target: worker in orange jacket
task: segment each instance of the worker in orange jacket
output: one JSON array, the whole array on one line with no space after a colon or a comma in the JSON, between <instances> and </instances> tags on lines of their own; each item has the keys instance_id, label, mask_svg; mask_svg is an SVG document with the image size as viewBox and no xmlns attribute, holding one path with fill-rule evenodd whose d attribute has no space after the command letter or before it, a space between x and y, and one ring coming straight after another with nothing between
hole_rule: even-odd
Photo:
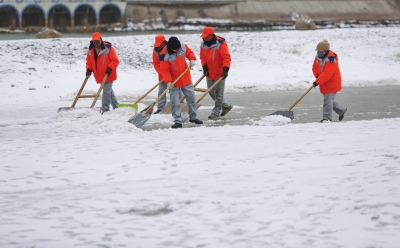
<instances>
[{"instance_id":1,"label":"worker in orange jacket","mask_svg":"<svg viewBox=\"0 0 400 248\"><path fill-rule=\"evenodd\" d=\"M160 58L159 60L160 53L167 44L167 42L164 35L160 34L155 37L154 49L152 54L153 66L156 71L158 75L158 79L160 82L163 78L162 79L162 74L160 68ZM167 100L167 96L165 95L158 101L157 105L157 109L154 113L154 114L158 114L165 107ZM161 83L159 86L158 91L158 96L159 96L167 89L167 85L165 83ZM179 97L181 98L184 94L180 91Z\"/></svg>"},{"instance_id":2,"label":"worker in orange jacket","mask_svg":"<svg viewBox=\"0 0 400 248\"><path fill-rule=\"evenodd\" d=\"M224 96L225 84L225 80L228 75L229 67L230 69L231 57L227 43L223 37L215 35L213 27L205 27L200 37L203 39L200 46L200 58L203 69L203 73L207 76L207 85L209 89L221 76L223 79L214 89L209 92L209 94L215 103L210 116L207 118L214 120L220 116L224 116L234 107L226 102Z\"/></svg>"},{"instance_id":3,"label":"worker in orange jacket","mask_svg":"<svg viewBox=\"0 0 400 248\"><path fill-rule=\"evenodd\" d=\"M341 75L338 62L338 55L330 50L330 45L328 40L323 40L317 44L316 51L317 51L312 68L312 71L316 79L314 83L313 82L314 87L319 86L320 90L324 97L323 108L323 118L320 122L332 122L332 110L336 112L339 116L339 121L342 121L347 110L347 108L343 107L337 102L335 100L336 93L342 89L342 84Z\"/></svg>"},{"instance_id":4,"label":"worker in orange jacket","mask_svg":"<svg viewBox=\"0 0 400 248\"><path fill-rule=\"evenodd\" d=\"M108 76L106 80L105 84L103 88L102 99L102 105L101 112L102 114L110 110L110 103L114 109L118 108L118 102L112 88L113 83L117 78L117 73L116 69L119 64L119 60L115 50L110 43L102 40L101 33L97 32L92 33L92 38L86 57L86 76L90 76L93 72L97 84L101 84L106 74Z\"/></svg>"},{"instance_id":5,"label":"worker in orange jacket","mask_svg":"<svg viewBox=\"0 0 400 248\"><path fill-rule=\"evenodd\" d=\"M190 62L190 69L192 69L195 64L196 58L192 50L185 44L181 44L177 37L170 37L167 43L167 45L161 52L159 57L160 59L160 68L164 82L169 89L171 105L172 105L172 115L174 119L174 124L172 128L182 128L182 122L179 92L182 91L186 98L188 106L190 122L197 124L202 124L203 122L197 118L194 87L192 81L190 71L185 72L181 78L173 85L172 84L188 67L186 60L187 58Z\"/></svg>"}]
</instances>

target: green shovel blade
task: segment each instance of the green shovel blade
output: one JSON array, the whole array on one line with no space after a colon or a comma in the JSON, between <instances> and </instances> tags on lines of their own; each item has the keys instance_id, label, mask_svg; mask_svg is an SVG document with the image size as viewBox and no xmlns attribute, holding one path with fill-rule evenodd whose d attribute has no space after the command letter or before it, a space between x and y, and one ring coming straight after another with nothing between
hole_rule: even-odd
<instances>
[{"instance_id":1,"label":"green shovel blade","mask_svg":"<svg viewBox=\"0 0 400 248\"><path fill-rule=\"evenodd\" d=\"M138 110L138 105L136 104L123 103L119 103L118 106L118 108L126 107L130 107L136 109L136 113Z\"/></svg>"}]
</instances>

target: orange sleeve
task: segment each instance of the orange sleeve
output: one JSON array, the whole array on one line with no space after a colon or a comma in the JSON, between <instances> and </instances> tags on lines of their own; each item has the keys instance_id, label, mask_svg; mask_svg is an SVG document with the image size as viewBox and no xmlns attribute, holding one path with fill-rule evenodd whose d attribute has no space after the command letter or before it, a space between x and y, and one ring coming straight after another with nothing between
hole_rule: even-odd
<instances>
[{"instance_id":1,"label":"orange sleeve","mask_svg":"<svg viewBox=\"0 0 400 248\"><path fill-rule=\"evenodd\" d=\"M204 51L200 45L200 56L201 64L202 66L207 65L206 56L205 58Z\"/></svg>"},{"instance_id":2,"label":"orange sleeve","mask_svg":"<svg viewBox=\"0 0 400 248\"><path fill-rule=\"evenodd\" d=\"M164 80L164 83L172 82L172 78L170 70L170 63L166 61L160 61L160 71Z\"/></svg>"},{"instance_id":3,"label":"orange sleeve","mask_svg":"<svg viewBox=\"0 0 400 248\"><path fill-rule=\"evenodd\" d=\"M110 63L107 67L111 68L114 72L116 68L117 68L119 64L119 60L117 55L115 49L111 47L110 50L109 56L110 60Z\"/></svg>"},{"instance_id":4,"label":"orange sleeve","mask_svg":"<svg viewBox=\"0 0 400 248\"><path fill-rule=\"evenodd\" d=\"M338 68L338 64L337 62L333 62L327 61L325 64L323 71L319 74L317 79L316 80L317 84L319 85L323 85L323 84L331 79L334 73Z\"/></svg>"},{"instance_id":5,"label":"orange sleeve","mask_svg":"<svg viewBox=\"0 0 400 248\"><path fill-rule=\"evenodd\" d=\"M92 68L91 58L89 54L90 51L88 51L86 55L86 69L88 69L92 71L93 71Z\"/></svg>"},{"instance_id":6,"label":"orange sleeve","mask_svg":"<svg viewBox=\"0 0 400 248\"><path fill-rule=\"evenodd\" d=\"M230 68L231 61L231 57L226 40L224 43L220 45L220 54L222 58L223 62L223 66L226 67Z\"/></svg>"},{"instance_id":7,"label":"orange sleeve","mask_svg":"<svg viewBox=\"0 0 400 248\"><path fill-rule=\"evenodd\" d=\"M196 57L193 51L185 44L186 48L186 58L190 60L196 60Z\"/></svg>"},{"instance_id":8,"label":"orange sleeve","mask_svg":"<svg viewBox=\"0 0 400 248\"><path fill-rule=\"evenodd\" d=\"M313 66L312 67L312 71L314 75L315 78L319 77L317 76L317 72L316 59L314 58Z\"/></svg>"},{"instance_id":9,"label":"orange sleeve","mask_svg":"<svg viewBox=\"0 0 400 248\"><path fill-rule=\"evenodd\" d=\"M157 73L160 74L161 74L160 65L160 61L158 57L155 52L153 52L152 57L153 62L153 66Z\"/></svg>"}]
</instances>

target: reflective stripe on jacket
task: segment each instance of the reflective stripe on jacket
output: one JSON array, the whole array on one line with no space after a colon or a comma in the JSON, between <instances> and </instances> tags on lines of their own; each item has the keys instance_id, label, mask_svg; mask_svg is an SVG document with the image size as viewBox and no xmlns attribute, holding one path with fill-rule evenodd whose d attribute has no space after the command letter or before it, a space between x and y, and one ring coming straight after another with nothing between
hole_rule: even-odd
<instances>
[{"instance_id":1,"label":"reflective stripe on jacket","mask_svg":"<svg viewBox=\"0 0 400 248\"><path fill-rule=\"evenodd\" d=\"M162 74L160 68L160 60L159 58L160 54L158 50L158 48L154 48L153 51L152 58L153 62L153 66L156 71L158 75L159 81L163 80L162 79Z\"/></svg>"},{"instance_id":2,"label":"reflective stripe on jacket","mask_svg":"<svg viewBox=\"0 0 400 248\"><path fill-rule=\"evenodd\" d=\"M315 57L314 62L312 68L313 73L316 78L316 82L319 86L321 94L327 94L339 92L342 88L341 75L338 63L338 55L331 51L329 51L327 55L323 58Z\"/></svg>"},{"instance_id":3,"label":"reflective stripe on jacket","mask_svg":"<svg viewBox=\"0 0 400 248\"><path fill-rule=\"evenodd\" d=\"M91 41L86 57L86 69L90 69L93 73L96 81L99 84L101 84L104 78L107 68L111 68L112 70L111 74L107 78L106 82L114 82L117 78L117 73L116 69L119 64L119 60L115 50L112 46L112 44L108 42L103 42L102 44L100 53L97 56L97 60L95 57L95 47Z\"/></svg>"},{"instance_id":4,"label":"reflective stripe on jacket","mask_svg":"<svg viewBox=\"0 0 400 248\"><path fill-rule=\"evenodd\" d=\"M188 67L185 57L189 60L196 60L194 52L185 44L180 47L177 53L169 54L167 51L167 45L160 53L160 69L165 83L172 82ZM174 87L179 87L181 88L186 86L192 82L191 77L190 71L184 74L175 84Z\"/></svg>"},{"instance_id":5,"label":"reflective stripe on jacket","mask_svg":"<svg viewBox=\"0 0 400 248\"><path fill-rule=\"evenodd\" d=\"M230 68L231 58L227 43L223 37L216 36L216 42L210 46L208 46L202 41L200 48L200 58L202 66L207 65L208 67L209 75L208 75L211 80L216 80L220 78L222 74L223 67L227 67Z\"/></svg>"}]
</instances>

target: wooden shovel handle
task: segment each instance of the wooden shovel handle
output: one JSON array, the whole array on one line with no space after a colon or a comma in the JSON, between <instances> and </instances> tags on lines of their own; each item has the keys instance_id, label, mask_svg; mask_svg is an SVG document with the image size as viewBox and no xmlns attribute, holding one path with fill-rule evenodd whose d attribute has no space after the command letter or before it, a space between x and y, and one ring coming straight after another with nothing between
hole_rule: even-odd
<instances>
[{"instance_id":1,"label":"wooden shovel handle","mask_svg":"<svg viewBox=\"0 0 400 248\"><path fill-rule=\"evenodd\" d=\"M205 92L203 94L196 102L196 106L212 89L213 89L225 78L223 77L220 78Z\"/></svg>"},{"instance_id":2,"label":"wooden shovel handle","mask_svg":"<svg viewBox=\"0 0 400 248\"><path fill-rule=\"evenodd\" d=\"M86 76L86 77L76 97L71 107L72 108L74 108L78 100L79 99L82 92L90 76Z\"/></svg>"},{"instance_id":3,"label":"wooden shovel handle","mask_svg":"<svg viewBox=\"0 0 400 248\"><path fill-rule=\"evenodd\" d=\"M162 83L163 83L163 80L160 81L153 87L140 98L133 104L136 104L138 103L144 98L152 91L158 86Z\"/></svg>"},{"instance_id":4,"label":"wooden shovel handle","mask_svg":"<svg viewBox=\"0 0 400 248\"><path fill-rule=\"evenodd\" d=\"M205 75L202 75L200 79L194 84L194 88L204 79ZM186 96L185 95L181 97L183 98L180 99L181 104L183 102Z\"/></svg>"},{"instance_id":5,"label":"wooden shovel handle","mask_svg":"<svg viewBox=\"0 0 400 248\"><path fill-rule=\"evenodd\" d=\"M169 90L168 86L167 89L156 99L154 103L152 103L142 115L143 116L145 116L149 111L153 109L155 105ZM172 81L172 86L176 84L175 83L189 70L189 67L187 67L178 77L178 79L177 77L173 83Z\"/></svg>"},{"instance_id":6,"label":"wooden shovel handle","mask_svg":"<svg viewBox=\"0 0 400 248\"><path fill-rule=\"evenodd\" d=\"M304 97L306 95L315 87L313 86L311 86L296 102L289 107L286 111L291 111L291 109L293 109Z\"/></svg>"},{"instance_id":7,"label":"wooden shovel handle","mask_svg":"<svg viewBox=\"0 0 400 248\"><path fill-rule=\"evenodd\" d=\"M92 109L96 103L97 100L102 90L107 79L108 75L106 74L98 91L95 97L91 106Z\"/></svg>"}]
</instances>

